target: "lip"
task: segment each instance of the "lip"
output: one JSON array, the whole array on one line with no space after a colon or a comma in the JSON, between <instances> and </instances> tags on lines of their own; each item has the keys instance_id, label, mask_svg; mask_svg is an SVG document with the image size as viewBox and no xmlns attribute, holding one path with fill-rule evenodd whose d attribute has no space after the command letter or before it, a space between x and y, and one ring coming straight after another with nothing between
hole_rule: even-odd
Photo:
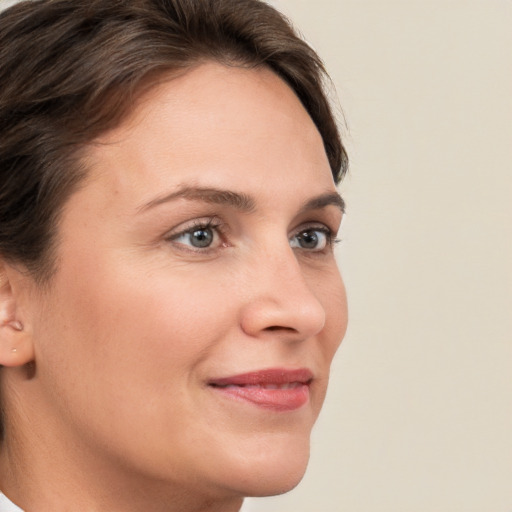
<instances>
[{"instance_id":1,"label":"lip","mask_svg":"<svg viewBox=\"0 0 512 512\"><path fill-rule=\"evenodd\" d=\"M271 368L225 377L212 379L208 383L209 387L214 391L228 398L248 402L256 406L277 411L291 411L300 408L309 401L309 388L314 375L308 368L295 369Z\"/></svg>"}]
</instances>

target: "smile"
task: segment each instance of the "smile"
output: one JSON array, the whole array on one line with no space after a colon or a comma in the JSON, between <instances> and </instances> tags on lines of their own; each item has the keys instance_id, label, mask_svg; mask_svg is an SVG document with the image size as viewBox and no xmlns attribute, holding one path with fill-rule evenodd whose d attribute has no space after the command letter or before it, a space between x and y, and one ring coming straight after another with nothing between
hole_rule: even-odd
<instances>
[{"instance_id":1,"label":"smile","mask_svg":"<svg viewBox=\"0 0 512 512\"><path fill-rule=\"evenodd\" d=\"M277 411L290 411L300 408L309 401L309 390L313 377L311 371L304 369L295 370L273 369L267 369L213 380L208 383L210 388L228 398L247 402L260 407Z\"/></svg>"}]
</instances>

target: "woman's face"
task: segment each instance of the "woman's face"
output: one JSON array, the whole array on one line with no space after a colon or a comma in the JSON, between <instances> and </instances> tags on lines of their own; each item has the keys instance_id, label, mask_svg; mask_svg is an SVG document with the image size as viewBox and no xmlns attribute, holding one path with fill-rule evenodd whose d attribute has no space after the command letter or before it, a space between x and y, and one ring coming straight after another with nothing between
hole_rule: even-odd
<instances>
[{"instance_id":1,"label":"woman's face","mask_svg":"<svg viewBox=\"0 0 512 512\"><path fill-rule=\"evenodd\" d=\"M48 291L34 294L31 305L36 371L31 390L40 433L52 428L66 454L54 450L55 464L62 456L74 461L74 471L101 466L104 475L136 475L138 482L158 482L212 494L269 494L285 491L299 482L308 460L310 431L324 400L331 361L345 332L347 319L345 291L333 256L333 242L343 214L319 132L291 90L269 70L226 67L212 63L203 65L150 91L125 123L92 145L86 158L91 172L82 187L67 201L59 226L58 268ZM96 478L91 470L84 478Z\"/></svg>"}]
</instances>

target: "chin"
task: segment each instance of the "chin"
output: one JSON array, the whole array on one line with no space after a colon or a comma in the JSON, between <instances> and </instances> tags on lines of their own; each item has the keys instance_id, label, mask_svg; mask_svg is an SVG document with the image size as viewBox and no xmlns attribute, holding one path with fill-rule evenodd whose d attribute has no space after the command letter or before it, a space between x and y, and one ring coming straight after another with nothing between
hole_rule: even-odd
<instances>
[{"instance_id":1,"label":"chin","mask_svg":"<svg viewBox=\"0 0 512 512\"><path fill-rule=\"evenodd\" d=\"M246 453L242 460L238 460L238 469L231 474L231 480L233 484L233 474L237 475L236 484L241 494L248 497L261 497L282 494L291 490L297 486L304 476L309 459L309 438L291 441L285 435L283 439L266 439L262 435L257 452L252 454Z\"/></svg>"},{"instance_id":2,"label":"chin","mask_svg":"<svg viewBox=\"0 0 512 512\"><path fill-rule=\"evenodd\" d=\"M291 466L286 464L276 470L258 475L258 478L253 482L251 486L247 488L246 496L260 497L277 495L285 493L291 490L297 486L303 478L307 465L307 460L304 464Z\"/></svg>"},{"instance_id":3,"label":"chin","mask_svg":"<svg viewBox=\"0 0 512 512\"><path fill-rule=\"evenodd\" d=\"M280 495L292 490L299 484L303 477L306 469L306 464L298 470L294 468L292 471L285 469L277 475L272 478L268 476L263 477L251 487L247 489L245 496L250 497L262 497Z\"/></svg>"}]
</instances>

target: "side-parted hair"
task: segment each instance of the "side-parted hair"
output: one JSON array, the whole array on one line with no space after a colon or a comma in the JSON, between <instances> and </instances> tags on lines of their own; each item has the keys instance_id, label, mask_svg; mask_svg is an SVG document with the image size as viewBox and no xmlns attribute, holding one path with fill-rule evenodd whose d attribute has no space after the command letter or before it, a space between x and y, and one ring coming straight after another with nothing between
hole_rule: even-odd
<instances>
[{"instance_id":1,"label":"side-parted hair","mask_svg":"<svg viewBox=\"0 0 512 512\"><path fill-rule=\"evenodd\" d=\"M248 67L267 66L283 79L297 95L321 134L334 179L338 184L347 169L347 157L323 86L326 75L321 61L315 52L297 36L290 24L278 11L260 0L27 0L0 13L0 258L13 263L21 263L41 283L49 279L55 267L55 252L58 221L63 205L87 174L82 157L88 144L105 132L119 125L130 111L139 95L167 75L183 72L205 61Z\"/></svg>"}]
</instances>

